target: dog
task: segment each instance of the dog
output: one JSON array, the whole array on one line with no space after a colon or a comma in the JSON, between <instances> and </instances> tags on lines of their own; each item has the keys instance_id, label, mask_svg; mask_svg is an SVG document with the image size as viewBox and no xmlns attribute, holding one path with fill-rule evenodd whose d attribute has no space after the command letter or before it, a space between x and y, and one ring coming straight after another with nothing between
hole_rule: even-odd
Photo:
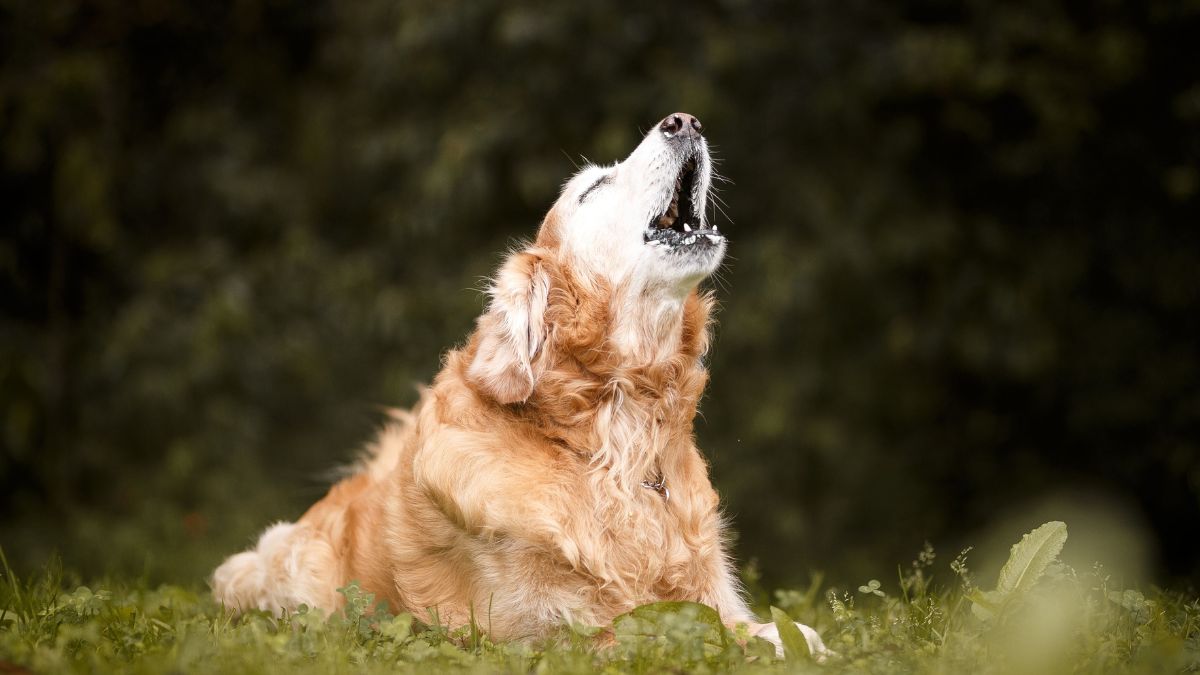
<instances>
[{"instance_id":1,"label":"dog","mask_svg":"<svg viewBox=\"0 0 1200 675\"><path fill-rule=\"evenodd\" d=\"M338 483L295 523L279 523L264 531L254 549L229 557L211 577L215 599L234 610L292 611L301 604L334 612L343 601L337 589L354 580L391 606L456 627L485 614L493 640L547 637L567 624L602 626L639 605L657 601L694 601L714 607L727 625L747 624L749 632L781 645L776 626L755 622L732 568L715 490L693 436L693 422L705 384L713 296L697 288L721 264L727 237L705 217L713 164L698 118L676 112L655 125L627 158L611 166L586 166L566 183L530 245L509 255L491 282L488 305L466 345L447 353L442 369L411 412L394 411L356 473ZM817 632L798 623L814 655L827 653Z\"/></svg>"}]
</instances>

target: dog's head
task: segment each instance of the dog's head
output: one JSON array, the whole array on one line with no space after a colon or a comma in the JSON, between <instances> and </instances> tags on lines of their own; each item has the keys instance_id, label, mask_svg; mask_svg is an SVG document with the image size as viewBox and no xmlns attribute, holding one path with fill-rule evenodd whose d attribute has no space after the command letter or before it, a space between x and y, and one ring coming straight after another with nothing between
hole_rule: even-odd
<instances>
[{"instance_id":1,"label":"dog's head","mask_svg":"<svg viewBox=\"0 0 1200 675\"><path fill-rule=\"evenodd\" d=\"M587 166L568 181L544 221L533 246L510 256L494 279L488 312L480 319L475 352L466 375L475 386L503 404L524 400L533 392L547 343L553 345L557 327L546 309L561 295L580 312L602 308L591 317L610 351L627 355L633 361L650 361L677 347L678 333L687 298L720 264L726 249L725 235L707 221L706 208L711 181L711 160L699 120L685 113L675 113L662 120L627 158L610 166ZM584 295L601 301L581 302Z\"/></svg>"},{"instance_id":2,"label":"dog's head","mask_svg":"<svg viewBox=\"0 0 1200 675\"><path fill-rule=\"evenodd\" d=\"M706 206L711 180L711 161L699 120L688 114L675 112L660 123L625 160L608 167L593 166L585 168L568 181L542 228L538 243L557 243L575 270L600 277L615 285L628 284L643 287L667 285L686 293L719 265L727 245L721 232L707 223Z\"/></svg>"}]
</instances>

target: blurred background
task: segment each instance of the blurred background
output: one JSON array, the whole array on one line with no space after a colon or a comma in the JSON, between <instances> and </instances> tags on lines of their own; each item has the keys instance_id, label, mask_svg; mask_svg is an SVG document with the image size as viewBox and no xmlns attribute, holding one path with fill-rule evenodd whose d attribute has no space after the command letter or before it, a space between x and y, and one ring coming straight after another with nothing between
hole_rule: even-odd
<instances>
[{"instance_id":1,"label":"blurred background","mask_svg":"<svg viewBox=\"0 0 1200 675\"><path fill-rule=\"evenodd\" d=\"M500 1L0 0L0 544L17 569L33 570L57 550L69 569L195 584L272 520L297 518L381 423L380 406L412 404L445 350L465 338L484 302L478 290L515 239L529 236L577 163L619 160L661 116L680 109L699 116L721 161L723 212L713 216L733 242L717 293L722 306L698 435L736 530L739 561L755 560L766 584L803 584L816 569L838 583L888 578L930 541L944 563L969 543L983 560L1048 518L1067 520L1077 562L1099 559L1135 583L1200 581L1200 6L1195 0L997 2L844 0L565 3Z\"/></svg>"}]
</instances>

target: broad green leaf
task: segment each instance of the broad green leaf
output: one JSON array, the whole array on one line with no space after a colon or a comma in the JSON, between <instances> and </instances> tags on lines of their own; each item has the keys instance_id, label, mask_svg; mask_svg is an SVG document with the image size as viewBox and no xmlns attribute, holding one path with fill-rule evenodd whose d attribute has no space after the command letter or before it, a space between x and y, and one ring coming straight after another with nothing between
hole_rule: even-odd
<instances>
[{"instance_id":1,"label":"broad green leaf","mask_svg":"<svg viewBox=\"0 0 1200 675\"><path fill-rule=\"evenodd\" d=\"M785 656L788 661L811 660L812 656L806 639L799 629L787 614L779 608L772 606L771 611L772 618L775 624L784 648Z\"/></svg>"},{"instance_id":2,"label":"broad green leaf","mask_svg":"<svg viewBox=\"0 0 1200 675\"><path fill-rule=\"evenodd\" d=\"M727 652L737 648L731 633L721 620L715 609L695 602L669 601L644 605L615 618L613 622L614 636L618 642L632 648L641 643L665 644L673 639L698 640L697 645L702 644L704 654L710 656Z\"/></svg>"},{"instance_id":3,"label":"broad green leaf","mask_svg":"<svg viewBox=\"0 0 1200 675\"><path fill-rule=\"evenodd\" d=\"M1048 567L1059 555L1067 539L1067 529L1065 524L1059 521L1053 521L1044 524L1023 536L1022 540L1012 546L1009 558L1001 570L996 590L992 591L975 590L968 597L972 603L972 613L981 620L988 621L996 615L1007 600L1028 591L1042 576Z\"/></svg>"},{"instance_id":4,"label":"broad green leaf","mask_svg":"<svg viewBox=\"0 0 1200 675\"><path fill-rule=\"evenodd\" d=\"M1065 544L1068 535L1065 523L1058 521L1052 521L1042 525L1024 536L1021 541L1012 547L1009 559L1001 570L996 591L1004 596L1029 590L1039 579L1048 565L1056 559Z\"/></svg>"},{"instance_id":5,"label":"broad green leaf","mask_svg":"<svg viewBox=\"0 0 1200 675\"><path fill-rule=\"evenodd\" d=\"M616 635L656 634L657 627L668 617L683 615L694 621L705 625L713 632L714 636L721 636L722 643L727 630L715 609L699 603L678 601L665 601L640 606L614 619L614 630Z\"/></svg>"}]
</instances>

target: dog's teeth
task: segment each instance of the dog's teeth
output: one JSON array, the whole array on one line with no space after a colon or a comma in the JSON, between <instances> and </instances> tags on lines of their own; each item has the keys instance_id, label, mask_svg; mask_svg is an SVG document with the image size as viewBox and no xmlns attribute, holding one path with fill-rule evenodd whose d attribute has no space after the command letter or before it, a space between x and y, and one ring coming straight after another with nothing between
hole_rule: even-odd
<instances>
[{"instance_id":1,"label":"dog's teeth","mask_svg":"<svg viewBox=\"0 0 1200 675\"><path fill-rule=\"evenodd\" d=\"M694 236L688 236L684 242L684 243L690 245L694 243L696 239L696 237Z\"/></svg>"},{"instance_id":2,"label":"dog's teeth","mask_svg":"<svg viewBox=\"0 0 1200 675\"><path fill-rule=\"evenodd\" d=\"M718 225L714 224L713 223L712 230L715 232L719 231Z\"/></svg>"},{"instance_id":3,"label":"dog's teeth","mask_svg":"<svg viewBox=\"0 0 1200 675\"><path fill-rule=\"evenodd\" d=\"M709 243L714 243L714 244L719 242L719 237L712 235L705 235L705 237L711 242Z\"/></svg>"},{"instance_id":4,"label":"dog's teeth","mask_svg":"<svg viewBox=\"0 0 1200 675\"><path fill-rule=\"evenodd\" d=\"M685 222L683 225L683 230L686 232L690 232L693 230L692 229L689 224Z\"/></svg>"}]
</instances>

